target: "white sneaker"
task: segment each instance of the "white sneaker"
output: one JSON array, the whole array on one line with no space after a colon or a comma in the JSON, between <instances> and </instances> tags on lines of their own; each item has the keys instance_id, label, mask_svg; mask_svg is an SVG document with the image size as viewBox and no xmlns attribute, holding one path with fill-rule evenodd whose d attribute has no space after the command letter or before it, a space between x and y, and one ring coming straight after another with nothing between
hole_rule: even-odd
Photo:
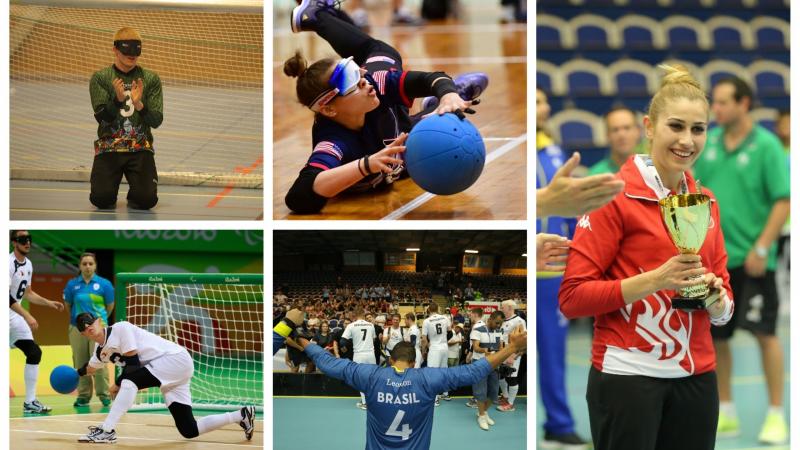
<instances>
[{"instance_id":1,"label":"white sneaker","mask_svg":"<svg viewBox=\"0 0 800 450\"><path fill-rule=\"evenodd\" d=\"M366 403L361 402L357 402L356 406L360 409L365 410L367 410L367 406Z\"/></svg>"},{"instance_id":2,"label":"white sneaker","mask_svg":"<svg viewBox=\"0 0 800 450\"><path fill-rule=\"evenodd\" d=\"M365 30L369 29L369 19L367 11L363 8L359 8L352 12L351 17L356 26L361 29Z\"/></svg>"},{"instance_id":3,"label":"white sneaker","mask_svg":"<svg viewBox=\"0 0 800 450\"><path fill-rule=\"evenodd\" d=\"M495 421L489 416L488 415L488 411L484 416L486 419L487 423L491 426L495 425Z\"/></svg>"},{"instance_id":4,"label":"white sneaker","mask_svg":"<svg viewBox=\"0 0 800 450\"><path fill-rule=\"evenodd\" d=\"M86 435L79 438L78 440L79 442L102 443L115 443L117 439L116 440L116 435L115 430L108 432L104 431L101 427L90 426L89 428L90 432Z\"/></svg>"},{"instance_id":5,"label":"white sneaker","mask_svg":"<svg viewBox=\"0 0 800 450\"><path fill-rule=\"evenodd\" d=\"M486 416L483 416L479 415L477 419L478 424L480 428L486 431L490 430L489 429L489 424L486 418Z\"/></svg>"}]
</instances>

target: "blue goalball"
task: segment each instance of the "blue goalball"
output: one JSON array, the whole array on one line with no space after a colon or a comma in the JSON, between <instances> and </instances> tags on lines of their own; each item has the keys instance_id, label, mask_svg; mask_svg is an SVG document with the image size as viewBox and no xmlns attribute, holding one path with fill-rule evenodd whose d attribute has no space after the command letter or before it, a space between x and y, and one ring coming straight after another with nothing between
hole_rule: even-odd
<instances>
[{"instance_id":1,"label":"blue goalball","mask_svg":"<svg viewBox=\"0 0 800 450\"><path fill-rule=\"evenodd\" d=\"M454 114L448 113L440 116L435 114L420 121L411 131L406 141L405 161L408 172L413 181L423 189L436 195L452 195L463 191L471 186L478 178L482 172L486 154L483 140L476 127L466 119L461 119Z\"/></svg>"},{"instance_id":2,"label":"blue goalball","mask_svg":"<svg viewBox=\"0 0 800 450\"><path fill-rule=\"evenodd\" d=\"M60 365L53 370L50 376L50 383L54 390L62 394L68 394L72 392L78 387L79 377L77 370L70 366L66 365Z\"/></svg>"}]
</instances>

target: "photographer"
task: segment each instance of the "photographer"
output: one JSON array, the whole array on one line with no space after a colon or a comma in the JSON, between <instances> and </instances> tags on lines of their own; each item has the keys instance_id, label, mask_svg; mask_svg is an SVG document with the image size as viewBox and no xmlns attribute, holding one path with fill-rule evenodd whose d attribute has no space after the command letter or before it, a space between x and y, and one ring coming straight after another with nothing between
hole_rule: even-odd
<instances>
[{"instance_id":1,"label":"photographer","mask_svg":"<svg viewBox=\"0 0 800 450\"><path fill-rule=\"evenodd\" d=\"M473 354L472 361L477 361L499 351L502 334L502 326L505 316L501 311L495 311L490 316L487 322L480 321L476 322L470 334ZM472 385L472 389L478 405L478 424L481 429L488 430L490 425L494 425L494 421L488 416L488 410L497 398L499 387L499 375L497 371L492 371L486 378ZM482 316L482 311L480 311L478 317Z\"/></svg>"}]
</instances>

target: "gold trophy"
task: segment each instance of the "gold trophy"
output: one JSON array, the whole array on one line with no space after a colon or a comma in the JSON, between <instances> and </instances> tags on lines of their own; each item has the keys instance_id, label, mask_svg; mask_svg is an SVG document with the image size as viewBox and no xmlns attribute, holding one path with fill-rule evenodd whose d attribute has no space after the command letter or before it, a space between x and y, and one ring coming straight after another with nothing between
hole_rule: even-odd
<instances>
[{"instance_id":1,"label":"gold trophy","mask_svg":"<svg viewBox=\"0 0 800 450\"><path fill-rule=\"evenodd\" d=\"M685 194L671 195L659 201L660 209L669 234L673 242L682 254L697 254L702 246L708 230L711 214L711 201L708 195L698 192ZM697 284L679 290L677 296L671 299L673 308L687 310L701 310L714 303L719 299L719 292L710 293L703 276L697 276L690 279L696 280Z\"/></svg>"}]
</instances>

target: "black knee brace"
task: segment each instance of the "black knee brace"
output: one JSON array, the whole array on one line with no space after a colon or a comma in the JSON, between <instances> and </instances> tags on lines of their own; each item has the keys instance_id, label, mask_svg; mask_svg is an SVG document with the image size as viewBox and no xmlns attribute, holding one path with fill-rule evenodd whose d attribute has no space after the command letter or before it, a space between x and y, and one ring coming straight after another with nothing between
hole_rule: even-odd
<instances>
[{"instance_id":1,"label":"black knee brace","mask_svg":"<svg viewBox=\"0 0 800 450\"><path fill-rule=\"evenodd\" d=\"M13 344L22 351L26 356L26 364L34 365L38 365L40 363L42 354L40 347L32 340L18 340Z\"/></svg>"},{"instance_id":2,"label":"black knee brace","mask_svg":"<svg viewBox=\"0 0 800 450\"><path fill-rule=\"evenodd\" d=\"M184 438L191 439L199 436L199 432L196 420L193 415L191 406L176 402L174 402L167 407L174 419L177 429Z\"/></svg>"},{"instance_id":3,"label":"black knee brace","mask_svg":"<svg viewBox=\"0 0 800 450\"><path fill-rule=\"evenodd\" d=\"M505 379L509 387L513 386L517 386L519 382L518 379L518 377L514 376L516 377L508 377Z\"/></svg>"}]
</instances>

